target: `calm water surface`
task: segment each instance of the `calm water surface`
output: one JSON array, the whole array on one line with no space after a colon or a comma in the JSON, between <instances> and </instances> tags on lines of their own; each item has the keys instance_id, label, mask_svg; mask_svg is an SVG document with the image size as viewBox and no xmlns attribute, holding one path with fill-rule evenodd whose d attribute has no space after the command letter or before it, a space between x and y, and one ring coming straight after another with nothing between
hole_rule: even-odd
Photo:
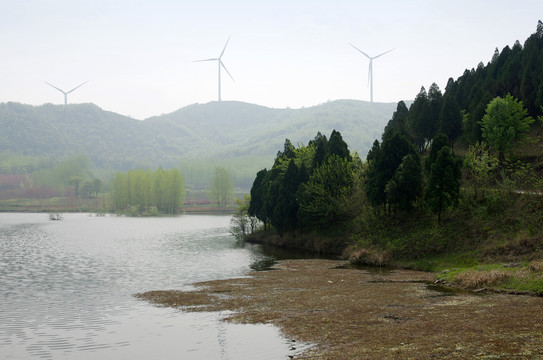
<instances>
[{"instance_id":1,"label":"calm water surface","mask_svg":"<svg viewBox=\"0 0 543 360\"><path fill-rule=\"evenodd\" d=\"M132 294L155 289L189 289L191 284L198 281L246 276L251 265L267 259L259 247L239 247L228 232L230 216L191 215L157 218L95 217L84 214L65 214L63 221L49 221L47 214L9 214L0 214L0 359L98 359L283 359L295 353L292 343L282 337L276 327L262 325L235 325L220 321L222 313L184 313L175 309L159 308L135 299Z\"/></svg>"}]
</instances>

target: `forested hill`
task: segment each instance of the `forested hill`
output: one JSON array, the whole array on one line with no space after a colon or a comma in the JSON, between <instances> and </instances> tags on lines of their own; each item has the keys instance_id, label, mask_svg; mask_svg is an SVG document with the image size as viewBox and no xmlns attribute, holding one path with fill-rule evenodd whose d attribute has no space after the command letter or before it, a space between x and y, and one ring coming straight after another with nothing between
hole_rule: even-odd
<instances>
[{"instance_id":1,"label":"forested hill","mask_svg":"<svg viewBox=\"0 0 543 360\"><path fill-rule=\"evenodd\" d=\"M503 97L509 93L516 98L522 101L531 116L535 117L541 114L543 110L543 22L539 21L536 32L526 39L523 45L518 40L511 46L506 46L500 51L496 48L491 59L486 65L480 62L476 68L468 69L456 80L450 79L446 87L445 95L454 98L460 107L468 115L464 127L464 140L471 142L480 139L481 135L479 122L482 118L489 102L497 96Z\"/></svg>"},{"instance_id":2,"label":"forested hill","mask_svg":"<svg viewBox=\"0 0 543 360\"><path fill-rule=\"evenodd\" d=\"M0 153L5 152L58 159L75 154L87 154L96 168L124 170L137 167L177 166L181 158L219 159L245 156L268 157L271 161L287 137L295 144L308 141L315 137L317 129L325 135L334 129L341 132L352 150L365 156L374 138L379 136L396 107L395 103L373 103L351 100L337 100L313 107L298 109L275 109L239 102L214 102L187 106L172 113L141 121L103 110L92 104L51 105L33 106L10 102L0 104Z\"/></svg>"}]
</instances>

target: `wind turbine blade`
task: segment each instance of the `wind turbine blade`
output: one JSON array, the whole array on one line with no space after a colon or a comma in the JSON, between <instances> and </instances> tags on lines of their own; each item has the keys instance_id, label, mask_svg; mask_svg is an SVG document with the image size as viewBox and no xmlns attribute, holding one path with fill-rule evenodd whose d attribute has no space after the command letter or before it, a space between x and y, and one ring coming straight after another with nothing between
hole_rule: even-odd
<instances>
[{"instance_id":1,"label":"wind turbine blade","mask_svg":"<svg viewBox=\"0 0 543 360\"><path fill-rule=\"evenodd\" d=\"M396 49L392 49L390 50L389 50L381 54L374 57L373 59L377 58L390 52Z\"/></svg>"},{"instance_id":2,"label":"wind turbine blade","mask_svg":"<svg viewBox=\"0 0 543 360\"><path fill-rule=\"evenodd\" d=\"M68 94L74 91L88 82L89 81L85 81L85 82L76 87L71 90L65 93Z\"/></svg>"},{"instance_id":3,"label":"wind turbine blade","mask_svg":"<svg viewBox=\"0 0 543 360\"><path fill-rule=\"evenodd\" d=\"M221 60L219 60L220 64L224 70L225 70L232 80L232 81L236 82L235 81L227 69L224 64Z\"/></svg>"},{"instance_id":4,"label":"wind turbine blade","mask_svg":"<svg viewBox=\"0 0 543 360\"><path fill-rule=\"evenodd\" d=\"M59 88L45 81L44 81L46 84L50 86L63 93L64 94L66 94L66 92Z\"/></svg>"},{"instance_id":5,"label":"wind turbine blade","mask_svg":"<svg viewBox=\"0 0 543 360\"><path fill-rule=\"evenodd\" d=\"M357 48L357 47L350 43L348 44L350 45L355 49L361 53L369 59L371 60L372 58L361 50Z\"/></svg>"},{"instance_id":6,"label":"wind turbine blade","mask_svg":"<svg viewBox=\"0 0 543 360\"><path fill-rule=\"evenodd\" d=\"M217 58L211 58L207 59L204 59L192 61L195 62L201 62L212 61L216 61L220 59Z\"/></svg>"},{"instance_id":7,"label":"wind turbine blade","mask_svg":"<svg viewBox=\"0 0 543 360\"><path fill-rule=\"evenodd\" d=\"M222 58L223 55L227 46L231 36L230 35L219 57L219 59Z\"/></svg>"}]
</instances>

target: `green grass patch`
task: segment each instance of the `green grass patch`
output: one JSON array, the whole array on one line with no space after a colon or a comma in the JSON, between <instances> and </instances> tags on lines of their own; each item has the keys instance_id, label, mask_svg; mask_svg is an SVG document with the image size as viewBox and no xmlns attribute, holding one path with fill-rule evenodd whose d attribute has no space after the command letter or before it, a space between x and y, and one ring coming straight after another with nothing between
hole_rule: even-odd
<instances>
[{"instance_id":1,"label":"green grass patch","mask_svg":"<svg viewBox=\"0 0 543 360\"><path fill-rule=\"evenodd\" d=\"M490 290L512 292L529 293L539 295L543 295L543 261L538 260L522 263L496 263L457 268L445 270L435 277L445 282L465 288L470 289L478 289L485 288Z\"/></svg>"}]
</instances>

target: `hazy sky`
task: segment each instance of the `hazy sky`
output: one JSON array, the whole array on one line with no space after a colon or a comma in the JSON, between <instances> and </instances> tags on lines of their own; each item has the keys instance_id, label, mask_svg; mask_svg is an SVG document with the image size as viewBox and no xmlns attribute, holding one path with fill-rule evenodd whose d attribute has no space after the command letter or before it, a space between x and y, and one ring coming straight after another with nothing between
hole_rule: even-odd
<instances>
[{"instance_id":1,"label":"hazy sky","mask_svg":"<svg viewBox=\"0 0 543 360\"><path fill-rule=\"evenodd\" d=\"M543 2L539 0L370 1L360 0L301 1L297 0L252 1L118 0L0 0L0 102L12 101L35 105L46 103L62 104L64 95L43 83L49 82L67 91L86 81L90 81L67 97L70 103L94 103L104 109L141 119L174 111L186 105L217 100L217 64L210 62L192 62L199 59L217 57L231 34L223 59L235 82L223 71L222 100L237 100L276 108L312 106L329 100L346 99L369 100L368 73L369 61L347 44L352 43L372 57L395 47L395 50L374 61L374 102L392 102L414 98L422 86L428 87L435 81L443 91L449 77L458 78L464 70L489 61L496 47L512 46L517 39L523 43L536 29L538 19L543 19Z\"/></svg>"}]
</instances>

